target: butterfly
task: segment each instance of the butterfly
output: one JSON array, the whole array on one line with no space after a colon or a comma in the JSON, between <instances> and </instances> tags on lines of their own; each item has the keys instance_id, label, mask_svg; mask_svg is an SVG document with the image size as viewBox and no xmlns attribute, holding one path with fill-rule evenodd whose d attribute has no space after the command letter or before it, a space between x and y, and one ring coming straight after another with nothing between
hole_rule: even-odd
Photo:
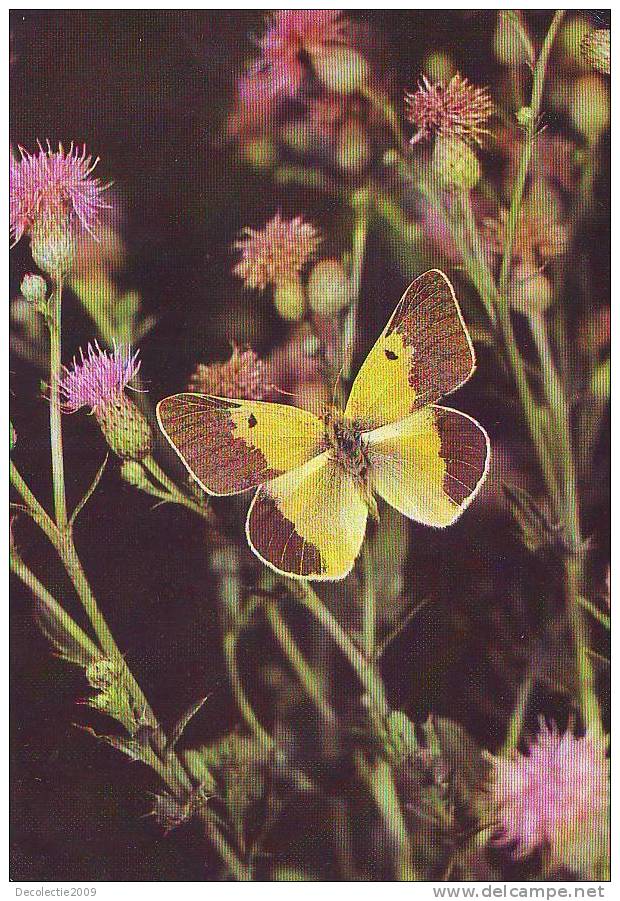
<instances>
[{"instance_id":1,"label":"butterfly","mask_svg":"<svg viewBox=\"0 0 620 901\"><path fill-rule=\"evenodd\" d=\"M468 381L475 368L474 350L451 283L443 272L433 269L413 280L356 376L344 410L330 410L322 416L284 404L183 393L164 398L156 407L160 428L193 477L208 494L222 497L256 489L246 519L246 537L253 552L276 572L302 580L341 580L351 571L362 546L369 516L377 520L377 495L412 520L434 527L446 527L456 521L479 491L489 468L490 443L485 429L469 415L436 403Z\"/></svg>"}]
</instances>

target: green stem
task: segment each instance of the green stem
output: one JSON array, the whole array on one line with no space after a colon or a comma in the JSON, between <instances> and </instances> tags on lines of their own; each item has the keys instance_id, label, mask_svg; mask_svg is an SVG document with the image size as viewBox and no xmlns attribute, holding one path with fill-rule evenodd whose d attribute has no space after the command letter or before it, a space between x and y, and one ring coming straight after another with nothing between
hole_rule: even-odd
<instances>
[{"instance_id":1,"label":"green stem","mask_svg":"<svg viewBox=\"0 0 620 901\"><path fill-rule=\"evenodd\" d=\"M273 742L270 735L261 725L250 703L247 698L237 663L238 626L225 634L223 642L225 659L233 693L238 707L247 725L256 738L268 748L272 746Z\"/></svg>"},{"instance_id":2,"label":"green stem","mask_svg":"<svg viewBox=\"0 0 620 901\"><path fill-rule=\"evenodd\" d=\"M203 506L182 492L179 488L167 475L151 455L142 461L143 466L160 484L164 488L164 492L160 490L155 486L148 492L164 500L184 506L201 517L209 522L212 522L212 513L209 507Z\"/></svg>"},{"instance_id":3,"label":"green stem","mask_svg":"<svg viewBox=\"0 0 620 901\"><path fill-rule=\"evenodd\" d=\"M66 528L68 522L65 487L62 427L62 417L60 403L59 381L62 375L61 342L62 295L63 285L62 278L58 276L55 280L55 284L52 299L52 309L48 321L50 333L50 425L52 472L55 515L57 526L62 530Z\"/></svg>"},{"instance_id":4,"label":"green stem","mask_svg":"<svg viewBox=\"0 0 620 901\"><path fill-rule=\"evenodd\" d=\"M498 288L500 299L504 298L512 266L512 254L520 215L527 176L531 160L533 145L538 127L547 66L553 43L560 25L565 14L565 10L556 10L534 68L530 106L530 119L525 131L525 139L512 193L512 197L506 224L504 251L500 269Z\"/></svg>"},{"instance_id":5,"label":"green stem","mask_svg":"<svg viewBox=\"0 0 620 901\"><path fill-rule=\"evenodd\" d=\"M367 659L373 662L376 652L376 603L374 573L374 555L371 551L373 540L372 535L367 535L362 550L363 605L362 610L362 635L363 645Z\"/></svg>"},{"instance_id":6,"label":"green stem","mask_svg":"<svg viewBox=\"0 0 620 901\"><path fill-rule=\"evenodd\" d=\"M374 664L370 662L340 625L312 588L307 583L295 583L294 588L297 597L332 638L336 645L346 658L353 669L371 701L376 712L384 716L389 712L389 706L386 699L384 686Z\"/></svg>"},{"instance_id":7,"label":"green stem","mask_svg":"<svg viewBox=\"0 0 620 901\"><path fill-rule=\"evenodd\" d=\"M370 193L367 186L354 193L352 200L352 206L354 213L354 219L352 239L351 268L350 277L352 301L344 324L342 340L343 346L343 381L347 385L351 380L356 348L358 310L359 304L362 274L368 231L369 221Z\"/></svg>"},{"instance_id":8,"label":"green stem","mask_svg":"<svg viewBox=\"0 0 620 901\"><path fill-rule=\"evenodd\" d=\"M552 46L559 27L565 14L564 10L557 10L552 20L534 69L530 107L530 120L526 132L506 222L504 246L497 288L494 300L496 320L503 342L504 348L520 398L521 404L546 482L554 494L557 488L553 462L550 457L546 436L540 434L541 424L536 413L537 409L521 359L514 331L507 295L512 267L513 251L523 200L524 194L540 112L547 66Z\"/></svg>"},{"instance_id":9,"label":"green stem","mask_svg":"<svg viewBox=\"0 0 620 901\"><path fill-rule=\"evenodd\" d=\"M335 712L329 703L324 700L324 686L311 667L307 664L283 618L275 603L267 603L266 612L273 633L296 674L307 695L326 722L333 724L337 721Z\"/></svg>"},{"instance_id":10,"label":"green stem","mask_svg":"<svg viewBox=\"0 0 620 901\"><path fill-rule=\"evenodd\" d=\"M391 837L394 848L396 881L412 881L416 879L408 833L404 819L401 805L393 774L389 764L383 757L379 757L371 764L365 755L358 753L356 757L357 768L373 798L387 834Z\"/></svg>"},{"instance_id":11,"label":"green stem","mask_svg":"<svg viewBox=\"0 0 620 901\"><path fill-rule=\"evenodd\" d=\"M502 752L507 754L517 749L522 732L530 696L533 687L535 682L535 674L530 667L518 690L516 703L509 722L505 740L503 745Z\"/></svg>"},{"instance_id":12,"label":"green stem","mask_svg":"<svg viewBox=\"0 0 620 901\"><path fill-rule=\"evenodd\" d=\"M577 679L581 714L586 727L594 731L602 730L600 709L596 692L595 677L589 652L587 632L579 602L583 567L583 555L579 553L568 554L565 564L566 607L573 638Z\"/></svg>"}]
</instances>

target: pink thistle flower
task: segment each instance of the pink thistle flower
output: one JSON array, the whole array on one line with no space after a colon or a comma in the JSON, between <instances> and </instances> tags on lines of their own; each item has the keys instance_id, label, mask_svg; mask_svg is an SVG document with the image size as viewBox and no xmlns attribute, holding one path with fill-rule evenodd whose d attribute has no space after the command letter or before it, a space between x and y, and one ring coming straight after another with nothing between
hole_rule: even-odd
<instances>
[{"instance_id":1,"label":"pink thistle flower","mask_svg":"<svg viewBox=\"0 0 620 901\"><path fill-rule=\"evenodd\" d=\"M64 373L58 384L64 412L73 413L85 406L91 407L91 413L116 402L137 375L141 364L138 358L138 352L132 353L131 348L122 345L114 346L113 352L102 350L96 341L94 345L89 344L86 355L80 349L80 360L74 358L72 368L63 367Z\"/></svg>"},{"instance_id":2,"label":"pink thistle flower","mask_svg":"<svg viewBox=\"0 0 620 901\"><path fill-rule=\"evenodd\" d=\"M141 460L151 453L152 443L151 429L145 417L133 402L125 395L125 390L137 375L141 365L138 359L138 352L133 353L129 347L115 345L113 352L103 351L96 342L94 346L89 344L86 355L80 349L80 360L74 358L72 368L63 367L64 374L57 384L61 399L63 412L73 413L85 406L91 409L111 449L122 459Z\"/></svg>"},{"instance_id":3,"label":"pink thistle flower","mask_svg":"<svg viewBox=\"0 0 620 901\"><path fill-rule=\"evenodd\" d=\"M301 272L305 265L315 257L321 238L319 231L300 216L285 221L278 212L262 229L244 228L232 248L241 253L241 258L233 270L234 274L243 280L246 288L264 289L273 284L276 288L298 283Z\"/></svg>"},{"instance_id":4,"label":"pink thistle flower","mask_svg":"<svg viewBox=\"0 0 620 901\"><path fill-rule=\"evenodd\" d=\"M271 14L267 21L267 28L259 43L261 57L257 64L257 68L267 70L276 90L295 97L305 76L303 53L312 58L329 47L346 45L348 41L347 27L348 23L343 19L341 10L315 10L297 9L295 10L278 10Z\"/></svg>"},{"instance_id":5,"label":"pink thistle flower","mask_svg":"<svg viewBox=\"0 0 620 901\"><path fill-rule=\"evenodd\" d=\"M492 766L489 787L492 814L499 831L494 844L511 847L514 858L521 858L539 849L546 850L553 868L566 868L596 879L597 866L604 866L608 851L609 760L606 755L607 741L601 733L589 732L578 738L568 731L562 735L554 724L549 729L541 718L539 733L526 755L514 751L510 756L490 757Z\"/></svg>"},{"instance_id":6,"label":"pink thistle flower","mask_svg":"<svg viewBox=\"0 0 620 901\"><path fill-rule=\"evenodd\" d=\"M77 222L83 229L92 234L97 224L100 210L108 205L101 201L101 194L110 185L102 185L100 179L91 177L98 160L86 155L86 147L80 150L72 145L66 154L61 144L58 151L52 151L49 142L45 151L39 143L39 153L31 154L19 146L20 159L10 159L10 230L13 244L17 243L24 234L32 234L35 229L50 230L56 228L67 228Z\"/></svg>"},{"instance_id":7,"label":"pink thistle flower","mask_svg":"<svg viewBox=\"0 0 620 901\"><path fill-rule=\"evenodd\" d=\"M468 143L482 145L483 139L489 132L486 126L494 113L495 107L487 88L475 86L457 72L445 87L440 83L432 84L424 75L415 93L405 93L405 102L407 109L407 118L416 126L417 131L411 139L412 144L427 139L433 134L456 137Z\"/></svg>"},{"instance_id":8,"label":"pink thistle flower","mask_svg":"<svg viewBox=\"0 0 620 901\"><path fill-rule=\"evenodd\" d=\"M188 387L190 391L224 397L258 400L264 400L271 394L272 388L267 367L264 361L259 359L256 353L251 349L240 350L238 346L233 346L232 356L226 361L207 364L199 364L192 375Z\"/></svg>"}]
</instances>

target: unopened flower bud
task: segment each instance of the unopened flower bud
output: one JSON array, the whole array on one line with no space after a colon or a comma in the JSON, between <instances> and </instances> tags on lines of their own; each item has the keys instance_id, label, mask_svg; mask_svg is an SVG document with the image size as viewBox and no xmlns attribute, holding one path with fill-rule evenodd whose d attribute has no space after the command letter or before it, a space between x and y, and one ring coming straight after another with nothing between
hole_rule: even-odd
<instances>
[{"instance_id":1,"label":"unopened flower bud","mask_svg":"<svg viewBox=\"0 0 620 901\"><path fill-rule=\"evenodd\" d=\"M558 50L563 53L566 60L573 65L583 70L585 63L581 49L582 42L591 31L591 25L589 20L585 16L577 15L564 22L557 39Z\"/></svg>"},{"instance_id":2,"label":"unopened flower bud","mask_svg":"<svg viewBox=\"0 0 620 901\"><path fill-rule=\"evenodd\" d=\"M313 313L324 316L335 316L350 305L352 298L351 284L347 274L341 262L334 259L319 261L313 268L310 273L307 290L308 303Z\"/></svg>"},{"instance_id":3,"label":"unopened flower bud","mask_svg":"<svg viewBox=\"0 0 620 901\"><path fill-rule=\"evenodd\" d=\"M288 321L298 321L302 319L304 315L306 304L305 295L303 287L299 280L294 280L281 285L276 286L274 293L274 304L278 312L282 318Z\"/></svg>"},{"instance_id":4,"label":"unopened flower bud","mask_svg":"<svg viewBox=\"0 0 620 901\"><path fill-rule=\"evenodd\" d=\"M593 74L580 77L574 84L570 101L570 114L574 127L591 143L595 143L610 125L610 105L608 89L600 76Z\"/></svg>"},{"instance_id":5,"label":"unopened flower bud","mask_svg":"<svg viewBox=\"0 0 620 901\"><path fill-rule=\"evenodd\" d=\"M23 297L39 309L45 308L47 299L47 286L45 281L40 275L29 273L23 277L20 288Z\"/></svg>"},{"instance_id":6,"label":"unopened flower bud","mask_svg":"<svg viewBox=\"0 0 620 901\"><path fill-rule=\"evenodd\" d=\"M536 266L529 263L523 263L516 266L513 271L510 284L508 298L510 304L514 310L525 315L542 313L549 308L553 301L554 296L553 287L549 279Z\"/></svg>"},{"instance_id":7,"label":"unopened flower bud","mask_svg":"<svg viewBox=\"0 0 620 901\"><path fill-rule=\"evenodd\" d=\"M423 70L425 74L431 82L436 83L448 84L448 83L456 71L452 60L450 56L443 52L433 52L428 54L423 63Z\"/></svg>"},{"instance_id":8,"label":"unopened flower bud","mask_svg":"<svg viewBox=\"0 0 620 901\"><path fill-rule=\"evenodd\" d=\"M139 461L150 455L152 450L152 435L151 428L146 418L136 405L125 393L119 395L114 401L93 411L103 434L111 450L122 459L127 460Z\"/></svg>"},{"instance_id":9,"label":"unopened flower bud","mask_svg":"<svg viewBox=\"0 0 620 901\"><path fill-rule=\"evenodd\" d=\"M268 138L260 138L246 142L242 146L241 151L246 162L253 167L259 169L267 169L272 167L275 163L277 159L276 149L274 143Z\"/></svg>"},{"instance_id":10,"label":"unopened flower bud","mask_svg":"<svg viewBox=\"0 0 620 901\"><path fill-rule=\"evenodd\" d=\"M44 222L33 227L31 238L31 252L33 259L40 269L57 279L67 274L70 270L75 257L75 239L71 229L67 223L49 224Z\"/></svg>"},{"instance_id":11,"label":"unopened flower bud","mask_svg":"<svg viewBox=\"0 0 620 901\"><path fill-rule=\"evenodd\" d=\"M469 190L478 183L481 173L479 161L474 151L467 143L456 137L439 135L436 140L433 155L433 170L436 175L445 186Z\"/></svg>"},{"instance_id":12,"label":"unopened flower bud","mask_svg":"<svg viewBox=\"0 0 620 901\"><path fill-rule=\"evenodd\" d=\"M327 48L321 48L320 52L311 55L312 63L316 75L327 89L336 93L347 95L363 89L368 79L368 63L362 55L352 48L345 46L335 46Z\"/></svg>"},{"instance_id":13,"label":"unopened flower bud","mask_svg":"<svg viewBox=\"0 0 620 901\"><path fill-rule=\"evenodd\" d=\"M593 69L604 74L610 75L610 29L601 28L592 30L586 34L581 43L581 51L584 58Z\"/></svg>"},{"instance_id":14,"label":"unopened flower bud","mask_svg":"<svg viewBox=\"0 0 620 901\"><path fill-rule=\"evenodd\" d=\"M528 128L532 126L534 121L534 114L532 108L528 106L523 106L517 111L516 116L517 121L521 126Z\"/></svg>"}]
</instances>

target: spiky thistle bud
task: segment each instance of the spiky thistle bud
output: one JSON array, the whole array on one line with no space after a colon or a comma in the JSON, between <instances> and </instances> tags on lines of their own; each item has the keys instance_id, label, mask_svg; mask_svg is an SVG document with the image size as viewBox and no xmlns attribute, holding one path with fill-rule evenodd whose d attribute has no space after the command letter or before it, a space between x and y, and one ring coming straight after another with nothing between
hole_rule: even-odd
<instances>
[{"instance_id":1,"label":"spiky thistle bud","mask_svg":"<svg viewBox=\"0 0 620 901\"><path fill-rule=\"evenodd\" d=\"M140 367L137 352L132 354L131 349L123 346L115 346L113 352L102 351L96 343L88 346L86 355L80 350L80 360L74 360L71 368L64 367L64 373L58 384L63 404L63 412L72 413L85 406L90 407L110 448L123 460L141 460L150 455L152 448L152 435L149 423L133 401L126 395L125 390L137 374Z\"/></svg>"},{"instance_id":2,"label":"spiky thistle bud","mask_svg":"<svg viewBox=\"0 0 620 901\"><path fill-rule=\"evenodd\" d=\"M405 94L405 102L408 120L416 126L417 130L410 143L417 143L434 135L460 138L464 143L481 145L484 139L489 133L487 126L495 111L495 106L486 87L476 87L457 72L446 85L442 83L432 83L423 76L416 92Z\"/></svg>"}]
</instances>

